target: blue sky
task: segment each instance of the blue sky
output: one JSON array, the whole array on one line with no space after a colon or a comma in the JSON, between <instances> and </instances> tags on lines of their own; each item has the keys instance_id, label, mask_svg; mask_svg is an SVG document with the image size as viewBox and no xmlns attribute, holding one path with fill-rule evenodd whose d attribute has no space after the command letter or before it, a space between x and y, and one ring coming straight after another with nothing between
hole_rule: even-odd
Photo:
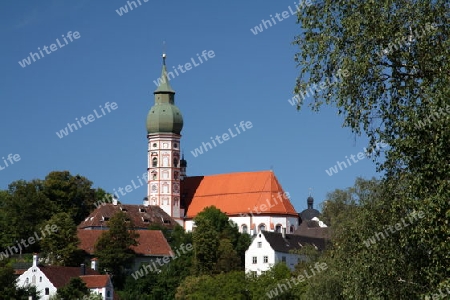
<instances>
[{"instance_id":1,"label":"blue sky","mask_svg":"<svg viewBox=\"0 0 450 300\"><path fill-rule=\"evenodd\" d=\"M307 108L298 111L287 102L292 96L298 70L294 58L296 48L291 43L300 30L292 15L256 35L249 30L278 13L294 8L294 1L243 2L239 1L181 1L177 3L140 0L141 4L121 16L115 11L128 3L122 0L94 1L45 0L38 2L25 0L18 2L4 2L0 14L0 35L3 45L0 58L1 132L0 157L18 153L22 159L7 167L0 158L0 189L6 189L8 184L19 179L43 178L52 170L66 170L86 177L109 192L129 184L147 170L146 116L154 101L155 80L160 76L164 40L168 68L189 62L204 50L214 52L215 56L170 81L176 93L175 100L184 117L181 145L188 163L187 175L203 175L272 169L298 211L306 209L306 199L311 187L317 208L328 192L353 185L356 177L378 177L372 159L366 158L331 176L324 171L353 155L357 155L367 144L366 137L355 137L348 128L341 128L342 120L333 107L324 107L318 114ZM190 152L214 136L225 133L241 121L250 121L253 127L195 158ZM60 139L55 133L95 111L102 116ZM56 43L57 38L63 46L22 68L18 63L40 48ZM143 186L120 198L123 203L141 203L148 189ZM102 114L99 109L107 103L117 102L117 109ZM79 33L78 39L63 41L69 31Z\"/></svg>"}]
</instances>

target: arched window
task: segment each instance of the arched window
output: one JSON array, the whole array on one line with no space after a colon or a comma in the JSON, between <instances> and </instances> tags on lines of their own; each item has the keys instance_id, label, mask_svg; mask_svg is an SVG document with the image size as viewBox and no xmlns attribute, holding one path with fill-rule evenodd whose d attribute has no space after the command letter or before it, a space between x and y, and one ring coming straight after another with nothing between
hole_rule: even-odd
<instances>
[{"instance_id":1,"label":"arched window","mask_svg":"<svg viewBox=\"0 0 450 300\"><path fill-rule=\"evenodd\" d=\"M282 225L281 224L277 224L275 230L277 233L281 233L282 229Z\"/></svg>"},{"instance_id":2,"label":"arched window","mask_svg":"<svg viewBox=\"0 0 450 300\"><path fill-rule=\"evenodd\" d=\"M157 173L158 172L154 171L150 174L152 174L152 179L155 180L157 179Z\"/></svg>"},{"instance_id":3,"label":"arched window","mask_svg":"<svg viewBox=\"0 0 450 300\"><path fill-rule=\"evenodd\" d=\"M179 159L175 158L174 157L173 162L174 167L178 167L178 160Z\"/></svg>"},{"instance_id":4,"label":"arched window","mask_svg":"<svg viewBox=\"0 0 450 300\"><path fill-rule=\"evenodd\" d=\"M242 233L248 233L248 229L247 225L243 224L241 227L242 229Z\"/></svg>"},{"instance_id":5,"label":"arched window","mask_svg":"<svg viewBox=\"0 0 450 300\"><path fill-rule=\"evenodd\" d=\"M260 224L259 227L259 231L265 231L266 229L266 227L264 223L262 224Z\"/></svg>"},{"instance_id":6,"label":"arched window","mask_svg":"<svg viewBox=\"0 0 450 300\"><path fill-rule=\"evenodd\" d=\"M155 156L152 161L152 165L153 167L157 167L157 159Z\"/></svg>"},{"instance_id":7,"label":"arched window","mask_svg":"<svg viewBox=\"0 0 450 300\"><path fill-rule=\"evenodd\" d=\"M290 227L290 233L293 233L295 228L294 227L292 224Z\"/></svg>"},{"instance_id":8,"label":"arched window","mask_svg":"<svg viewBox=\"0 0 450 300\"><path fill-rule=\"evenodd\" d=\"M165 182L163 185L163 193L169 193L169 187L167 183Z\"/></svg>"}]
</instances>

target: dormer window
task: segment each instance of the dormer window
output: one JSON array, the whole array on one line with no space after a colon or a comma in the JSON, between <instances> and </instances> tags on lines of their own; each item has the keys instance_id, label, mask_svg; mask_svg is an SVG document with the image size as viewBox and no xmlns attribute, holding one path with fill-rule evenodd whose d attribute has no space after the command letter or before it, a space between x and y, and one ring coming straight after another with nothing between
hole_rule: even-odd
<instances>
[{"instance_id":1,"label":"dormer window","mask_svg":"<svg viewBox=\"0 0 450 300\"><path fill-rule=\"evenodd\" d=\"M143 208L139 208L139 212L143 213L147 211Z\"/></svg>"},{"instance_id":2,"label":"dormer window","mask_svg":"<svg viewBox=\"0 0 450 300\"><path fill-rule=\"evenodd\" d=\"M109 221L110 218L108 217L102 216L102 220L105 221Z\"/></svg>"},{"instance_id":3,"label":"dormer window","mask_svg":"<svg viewBox=\"0 0 450 300\"><path fill-rule=\"evenodd\" d=\"M149 219L143 218L142 219L144 223L149 223L150 222Z\"/></svg>"},{"instance_id":4,"label":"dormer window","mask_svg":"<svg viewBox=\"0 0 450 300\"><path fill-rule=\"evenodd\" d=\"M121 209L120 207L121 211L125 212L129 211L125 208L121 207Z\"/></svg>"},{"instance_id":5,"label":"dormer window","mask_svg":"<svg viewBox=\"0 0 450 300\"><path fill-rule=\"evenodd\" d=\"M164 220L164 224L171 224L171 221L169 220Z\"/></svg>"}]
</instances>

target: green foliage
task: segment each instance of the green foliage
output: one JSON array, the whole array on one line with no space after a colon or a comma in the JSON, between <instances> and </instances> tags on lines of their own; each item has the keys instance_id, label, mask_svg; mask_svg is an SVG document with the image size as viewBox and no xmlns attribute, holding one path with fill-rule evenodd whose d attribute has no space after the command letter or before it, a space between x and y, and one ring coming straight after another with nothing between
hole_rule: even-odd
<instances>
[{"instance_id":1,"label":"green foliage","mask_svg":"<svg viewBox=\"0 0 450 300\"><path fill-rule=\"evenodd\" d=\"M122 287L124 280L124 269L130 266L135 256L134 251L130 249L131 245L136 247L137 243L136 239L140 236L133 229L133 224L127 220L126 215L122 212L118 212L113 216L112 216L108 223L109 230L105 230L98 240L95 246L95 251L94 255L99 259L101 269L113 275L113 282L114 286L120 289Z\"/></svg>"},{"instance_id":2,"label":"green foliage","mask_svg":"<svg viewBox=\"0 0 450 300\"><path fill-rule=\"evenodd\" d=\"M215 276L204 275L197 277L187 277L177 290L175 299L180 300L224 299L249 299L247 289L244 272L240 271L232 271L234 272L220 274Z\"/></svg>"},{"instance_id":3,"label":"green foliage","mask_svg":"<svg viewBox=\"0 0 450 300\"><path fill-rule=\"evenodd\" d=\"M81 299L85 296L89 295L90 293L89 289L87 288L85 283L83 282L81 278L77 277L75 277L70 280L68 284L63 287L59 288L57 291L56 298L59 299Z\"/></svg>"},{"instance_id":4,"label":"green foliage","mask_svg":"<svg viewBox=\"0 0 450 300\"><path fill-rule=\"evenodd\" d=\"M46 225L57 227L57 231L45 237L41 242L41 244L43 255L49 259L52 265L69 266L79 266L83 261L83 251L78 249L79 240L77 236L77 227L73 222L69 214L65 213L57 213L50 220L43 225L43 229Z\"/></svg>"},{"instance_id":5,"label":"green foliage","mask_svg":"<svg viewBox=\"0 0 450 300\"><path fill-rule=\"evenodd\" d=\"M70 214L75 224L79 224L94 208L94 204L96 199L96 191L90 187L92 187L92 182L86 178L79 175L73 176L67 171L56 171L48 173L43 183L44 192L48 198L55 204L59 212L65 212Z\"/></svg>"},{"instance_id":6,"label":"green foliage","mask_svg":"<svg viewBox=\"0 0 450 300\"><path fill-rule=\"evenodd\" d=\"M123 291L119 293L122 299L127 300L143 299L160 300L172 300L175 296L176 289L187 276L191 275L193 251L188 251L162 267L160 273L150 273L136 280L131 277L133 276L128 276ZM170 239L172 243L171 246L173 250L180 249L181 244L187 245L193 243L192 238L192 233L188 232L185 232L183 228L177 226L171 233Z\"/></svg>"},{"instance_id":7,"label":"green foliage","mask_svg":"<svg viewBox=\"0 0 450 300\"><path fill-rule=\"evenodd\" d=\"M193 233L194 257L193 263L194 265L194 273L199 275L204 274L213 274L225 271L238 270L243 270L245 251L251 243L249 235L239 233L237 225L231 221L225 214L215 207L211 206L206 208L194 218L196 228Z\"/></svg>"},{"instance_id":8,"label":"green foliage","mask_svg":"<svg viewBox=\"0 0 450 300\"><path fill-rule=\"evenodd\" d=\"M0 246L4 248L15 244L22 239L27 239L34 236L34 232L40 232L40 226L55 214L60 213L67 213L76 225L94 209L94 204L97 196L102 196L103 190L99 189L95 190L91 188L92 182L84 177L78 175L73 176L67 171L55 171L49 173L44 180L37 179L29 181L20 180L10 183L7 191L0 191L0 233ZM40 243L38 242L23 250L29 253L40 251Z\"/></svg>"},{"instance_id":9,"label":"green foliage","mask_svg":"<svg viewBox=\"0 0 450 300\"><path fill-rule=\"evenodd\" d=\"M277 264L264 274L258 277L250 275L246 275L243 271L234 271L213 275L188 276L178 288L174 299L185 300L208 299L246 299L253 300L270 299L283 300L298 299L305 294L305 283L299 283L292 281L292 275L288 267L284 264Z\"/></svg>"},{"instance_id":10,"label":"green foliage","mask_svg":"<svg viewBox=\"0 0 450 300\"><path fill-rule=\"evenodd\" d=\"M2 193L2 214L6 221L1 223L2 227L0 231L2 232L0 239L3 247L12 246L22 239L27 239L34 236L34 232L40 232L39 226L46 220L50 219L55 209L53 205L45 195L43 191L43 186L41 181L35 180L28 182L21 180L9 184L7 193ZM39 244L36 243L21 251L33 252L39 251Z\"/></svg>"},{"instance_id":11,"label":"green foliage","mask_svg":"<svg viewBox=\"0 0 450 300\"><path fill-rule=\"evenodd\" d=\"M450 229L448 225L450 214L450 146L448 142L450 135L450 33L448 1L441 0L433 1L338 1L324 0L299 11L300 34L293 42L300 48L295 57L300 73L297 79L296 92L303 92L314 83L319 83L332 76L346 71L348 76L341 76L337 82L317 91L309 105L317 111L324 103L334 105L344 118L344 124L358 134L364 133L368 135L372 149L380 140L388 145L384 153L375 149L374 154L383 158L377 162L379 170L384 172L383 189L384 196L362 206L348 208L351 216L358 219L362 227L350 222L348 230L341 229L350 236L342 240L347 247L349 258L357 254L361 262L348 269L346 274L354 274L353 285L343 287L344 296L360 298L364 295L370 298L416 298L420 295L433 293L450 275ZM413 211L423 211L427 221L421 221L396 233L394 237L366 249L359 248L363 235L369 236L370 222L374 231L395 223Z\"/></svg>"}]
</instances>

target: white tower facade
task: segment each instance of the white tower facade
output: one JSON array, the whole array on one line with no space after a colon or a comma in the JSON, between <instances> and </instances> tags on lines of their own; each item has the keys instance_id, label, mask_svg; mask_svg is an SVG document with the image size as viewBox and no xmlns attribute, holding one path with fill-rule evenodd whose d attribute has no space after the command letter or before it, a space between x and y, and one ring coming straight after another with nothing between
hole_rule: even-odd
<instances>
[{"instance_id":1,"label":"white tower facade","mask_svg":"<svg viewBox=\"0 0 450 300\"><path fill-rule=\"evenodd\" d=\"M183 217L180 213L180 140L181 136L173 133L157 133L148 135L148 199L150 205L158 205L168 214L175 219L179 219Z\"/></svg>"},{"instance_id":2,"label":"white tower facade","mask_svg":"<svg viewBox=\"0 0 450 300\"><path fill-rule=\"evenodd\" d=\"M159 80L160 84L154 93L155 101L148 114L147 119L148 159L148 191L147 195L149 205L158 205L181 225L183 226L184 211L180 209L180 190L181 168L184 163L180 158L180 146L181 132L183 125L183 119L180 111L174 102L175 91L170 87L165 62L165 55L163 55L163 65L161 77Z\"/></svg>"}]
</instances>

